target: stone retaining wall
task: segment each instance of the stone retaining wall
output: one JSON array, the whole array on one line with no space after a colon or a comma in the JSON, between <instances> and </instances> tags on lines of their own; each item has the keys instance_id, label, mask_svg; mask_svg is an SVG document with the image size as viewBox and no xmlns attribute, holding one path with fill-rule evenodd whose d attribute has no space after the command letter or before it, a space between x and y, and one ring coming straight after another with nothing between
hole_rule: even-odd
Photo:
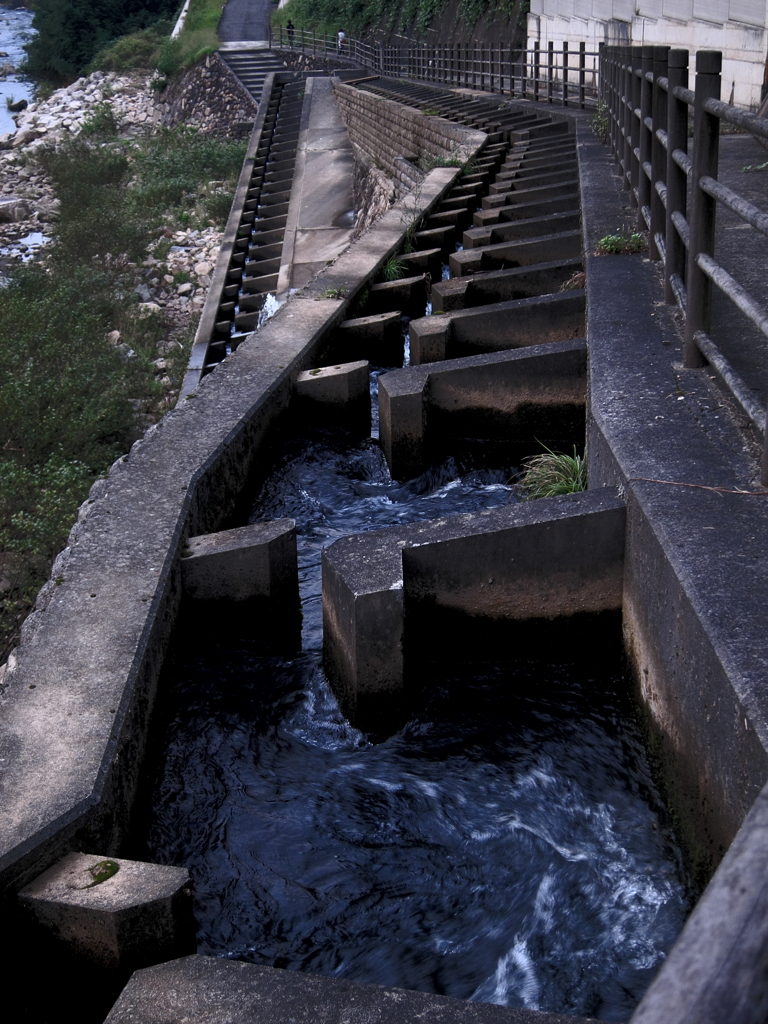
<instances>
[{"instance_id":1,"label":"stone retaining wall","mask_svg":"<svg viewBox=\"0 0 768 1024\"><path fill-rule=\"evenodd\" d=\"M159 96L152 109L150 119L152 123L173 126L183 123L193 125L206 132L230 136L241 136L253 123L258 105L217 52L208 56L176 80Z\"/></svg>"},{"instance_id":2,"label":"stone retaining wall","mask_svg":"<svg viewBox=\"0 0 768 1024\"><path fill-rule=\"evenodd\" d=\"M482 133L474 132L439 117L425 115L417 110L336 81L334 87L336 99L353 144L364 152L371 162L393 180L398 197L418 186L423 177L423 172L416 164L437 165L446 161L466 161L477 146Z\"/></svg>"}]
</instances>

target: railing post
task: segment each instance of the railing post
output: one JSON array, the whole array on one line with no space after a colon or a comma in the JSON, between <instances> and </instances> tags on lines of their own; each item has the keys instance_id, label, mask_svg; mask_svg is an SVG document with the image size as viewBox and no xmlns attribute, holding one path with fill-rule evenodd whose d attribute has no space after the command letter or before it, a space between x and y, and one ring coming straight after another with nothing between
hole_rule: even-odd
<instances>
[{"instance_id":1,"label":"railing post","mask_svg":"<svg viewBox=\"0 0 768 1024\"><path fill-rule=\"evenodd\" d=\"M642 57L642 46L631 47L631 76L629 84L630 93L629 100L631 110L630 125L630 162L628 173L630 180L631 198L631 205L635 206L638 202L639 188L640 162L638 156L641 143L642 126L640 117L636 112L640 110L642 101L642 85L643 79L638 74L638 70L643 68Z\"/></svg>"},{"instance_id":2,"label":"railing post","mask_svg":"<svg viewBox=\"0 0 768 1024\"><path fill-rule=\"evenodd\" d=\"M533 65L533 80L534 102L539 102L539 96L540 64L540 43L538 40L534 42Z\"/></svg>"},{"instance_id":3,"label":"railing post","mask_svg":"<svg viewBox=\"0 0 768 1024\"><path fill-rule=\"evenodd\" d=\"M665 298L668 303L676 303L676 296L672 283L673 274L685 281L686 247L673 222L673 214L678 213L685 218L687 209L687 174L673 159L673 152L678 149L687 154L688 104L674 96L673 91L676 86L688 88L688 69L689 51L681 49L672 49L668 55L667 136L667 169L666 173L667 195L666 221Z\"/></svg>"},{"instance_id":4,"label":"railing post","mask_svg":"<svg viewBox=\"0 0 768 1024\"><path fill-rule=\"evenodd\" d=\"M553 85L554 63L554 44L551 40L548 44L548 66L547 89L547 102L552 105L553 99Z\"/></svg>"},{"instance_id":5,"label":"railing post","mask_svg":"<svg viewBox=\"0 0 768 1024\"><path fill-rule=\"evenodd\" d=\"M583 40L579 45L579 108L584 110L585 104L585 81L586 59L586 44Z\"/></svg>"},{"instance_id":6,"label":"railing post","mask_svg":"<svg viewBox=\"0 0 768 1024\"><path fill-rule=\"evenodd\" d=\"M652 134L646 123L652 116L652 101L653 87L646 75L653 72L653 46L642 46L642 81L640 105L638 189L637 198L638 209L637 224L638 230L644 231L648 228L643 211L650 209L650 196L651 186L650 177L644 170L650 164Z\"/></svg>"},{"instance_id":7,"label":"railing post","mask_svg":"<svg viewBox=\"0 0 768 1024\"><path fill-rule=\"evenodd\" d=\"M665 183L665 172L664 148L657 134L659 130L666 131L667 126L665 97L658 80L667 76L669 46L654 46L653 61L652 119L653 127L651 145L650 234L649 256L657 262L661 257L656 235L663 236L663 226L665 222L665 213L664 204L656 186L657 181Z\"/></svg>"},{"instance_id":8,"label":"railing post","mask_svg":"<svg viewBox=\"0 0 768 1024\"><path fill-rule=\"evenodd\" d=\"M720 99L722 55L719 51L699 50L696 55L696 71L691 192L690 242L687 265L687 304L685 334L684 365L689 368L702 366L705 362L695 341L695 335L699 330L709 334L711 307L711 281L697 265L697 256L701 253L714 256L716 201L701 189L699 182L704 175L717 179L719 151L719 117L705 112L704 103L710 98Z\"/></svg>"},{"instance_id":9,"label":"railing post","mask_svg":"<svg viewBox=\"0 0 768 1024\"><path fill-rule=\"evenodd\" d=\"M568 107L568 71L569 49L568 42L563 40L562 67L562 75L563 85L562 100L563 106Z\"/></svg>"},{"instance_id":10,"label":"railing post","mask_svg":"<svg viewBox=\"0 0 768 1024\"><path fill-rule=\"evenodd\" d=\"M525 48L520 51L521 88L521 96L523 100L527 99L528 95L527 81L528 75L528 52Z\"/></svg>"}]
</instances>

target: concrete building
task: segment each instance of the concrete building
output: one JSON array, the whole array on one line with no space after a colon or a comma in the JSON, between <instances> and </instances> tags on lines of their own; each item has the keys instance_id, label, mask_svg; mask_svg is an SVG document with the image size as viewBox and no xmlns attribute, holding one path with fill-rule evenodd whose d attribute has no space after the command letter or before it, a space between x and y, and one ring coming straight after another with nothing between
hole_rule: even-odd
<instances>
[{"instance_id":1,"label":"concrete building","mask_svg":"<svg viewBox=\"0 0 768 1024\"><path fill-rule=\"evenodd\" d=\"M665 45L690 49L692 57L697 49L717 49L723 52L723 99L750 109L757 109L763 97L766 71L768 4L765 0L532 0L528 20L528 47L538 41L544 50L553 41L556 51L566 40L572 50L583 40L589 51L597 52L599 43L637 45Z\"/></svg>"}]
</instances>

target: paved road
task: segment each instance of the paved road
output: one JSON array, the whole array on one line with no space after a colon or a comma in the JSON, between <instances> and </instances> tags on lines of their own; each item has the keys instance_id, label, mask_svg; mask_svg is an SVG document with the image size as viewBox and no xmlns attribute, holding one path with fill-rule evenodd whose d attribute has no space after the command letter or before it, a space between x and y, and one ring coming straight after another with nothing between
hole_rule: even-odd
<instances>
[{"instance_id":1,"label":"paved road","mask_svg":"<svg viewBox=\"0 0 768 1024\"><path fill-rule=\"evenodd\" d=\"M222 42L258 41L268 41L269 18L274 7L270 0L228 0L219 25L218 33Z\"/></svg>"}]
</instances>

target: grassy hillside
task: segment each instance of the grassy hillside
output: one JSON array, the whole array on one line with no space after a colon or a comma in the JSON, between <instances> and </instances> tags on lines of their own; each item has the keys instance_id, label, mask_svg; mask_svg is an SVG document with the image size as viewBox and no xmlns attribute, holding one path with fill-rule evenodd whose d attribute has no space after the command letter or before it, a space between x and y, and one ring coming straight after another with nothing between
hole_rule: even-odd
<instances>
[{"instance_id":1,"label":"grassy hillside","mask_svg":"<svg viewBox=\"0 0 768 1024\"><path fill-rule=\"evenodd\" d=\"M450 0L289 0L288 4L273 15L273 22L278 25L283 24L290 18L296 27L315 29L322 32L335 32L342 27L348 34L365 35L373 31L388 33L401 32L425 33L429 27L438 21L448 5ZM506 21L513 25L526 13L530 5L524 0L459 0L455 20L470 29L483 17Z\"/></svg>"}]
</instances>

